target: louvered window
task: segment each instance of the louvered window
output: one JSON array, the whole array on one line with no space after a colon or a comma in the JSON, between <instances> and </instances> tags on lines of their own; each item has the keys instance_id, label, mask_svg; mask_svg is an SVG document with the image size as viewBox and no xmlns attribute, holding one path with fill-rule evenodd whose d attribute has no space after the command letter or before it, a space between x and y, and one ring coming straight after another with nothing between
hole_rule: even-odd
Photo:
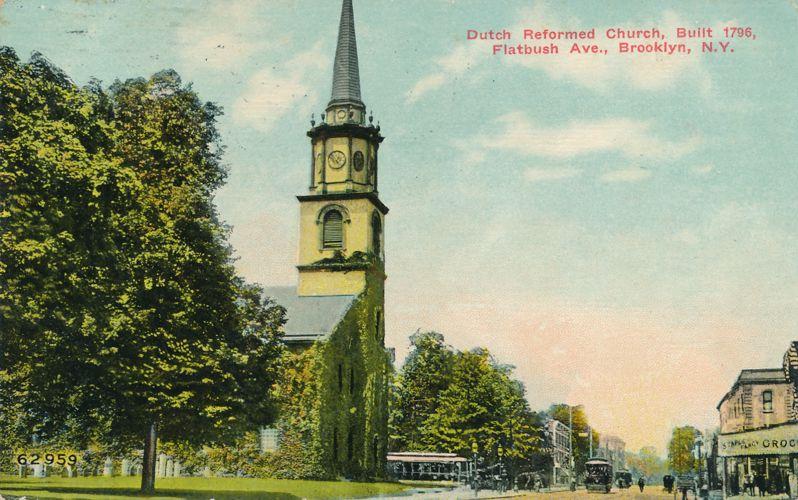
<instances>
[{"instance_id":1,"label":"louvered window","mask_svg":"<svg viewBox=\"0 0 798 500\"><path fill-rule=\"evenodd\" d=\"M323 220L323 234L322 236L324 248L343 248L343 218L341 213L337 210L331 210L325 214Z\"/></svg>"},{"instance_id":2,"label":"louvered window","mask_svg":"<svg viewBox=\"0 0 798 500\"><path fill-rule=\"evenodd\" d=\"M381 222L379 216L375 213L372 217L372 244L373 252L378 259L381 255Z\"/></svg>"}]
</instances>

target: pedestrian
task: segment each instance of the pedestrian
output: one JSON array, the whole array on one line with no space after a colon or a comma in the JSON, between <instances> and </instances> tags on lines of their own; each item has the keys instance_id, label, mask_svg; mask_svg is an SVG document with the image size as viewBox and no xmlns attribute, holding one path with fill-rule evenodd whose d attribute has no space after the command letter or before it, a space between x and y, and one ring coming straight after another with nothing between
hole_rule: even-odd
<instances>
[{"instance_id":1,"label":"pedestrian","mask_svg":"<svg viewBox=\"0 0 798 500\"><path fill-rule=\"evenodd\" d=\"M761 497L766 495L767 485L767 480L764 475L760 474L757 474L756 479L756 485L759 491L759 496L762 496Z\"/></svg>"},{"instance_id":2,"label":"pedestrian","mask_svg":"<svg viewBox=\"0 0 798 500\"><path fill-rule=\"evenodd\" d=\"M748 491L749 496L754 496L755 492L754 491L754 479L751 473L749 473L745 475L745 487Z\"/></svg>"},{"instance_id":3,"label":"pedestrian","mask_svg":"<svg viewBox=\"0 0 798 500\"><path fill-rule=\"evenodd\" d=\"M644 476L641 476L638 481L638 485L641 493L642 492L643 492L645 485L646 484Z\"/></svg>"}]
</instances>

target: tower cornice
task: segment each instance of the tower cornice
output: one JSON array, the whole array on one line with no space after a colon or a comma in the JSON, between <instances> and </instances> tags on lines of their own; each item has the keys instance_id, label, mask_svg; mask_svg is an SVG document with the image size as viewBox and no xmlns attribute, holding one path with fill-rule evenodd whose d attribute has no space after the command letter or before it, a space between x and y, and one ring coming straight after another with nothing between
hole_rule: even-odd
<instances>
[{"instance_id":1,"label":"tower cornice","mask_svg":"<svg viewBox=\"0 0 798 500\"><path fill-rule=\"evenodd\" d=\"M378 144L386 138L380 134L380 130L376 127L370 126L365 126L355 123L346 123L338 125L332 125L323 123L307 131L307 136L314 139L324 137L335 137L350 136L369 140Z\"/></svg>"},{"instance_id":2,"label":"tower cornice","mask_svg":"<svg viewBox=\"0 0 798 500\"><path fill-rule=\"evenodd\" d=\"M373 203L380 211L384 216L389 212L389 208L380 200L377 193L373 191L368 191L366 192L338 192L318 194L298 195L297 198L300 202L321 201L337 201L344 200L367 199Z\"/></svg>"}]
</instances>

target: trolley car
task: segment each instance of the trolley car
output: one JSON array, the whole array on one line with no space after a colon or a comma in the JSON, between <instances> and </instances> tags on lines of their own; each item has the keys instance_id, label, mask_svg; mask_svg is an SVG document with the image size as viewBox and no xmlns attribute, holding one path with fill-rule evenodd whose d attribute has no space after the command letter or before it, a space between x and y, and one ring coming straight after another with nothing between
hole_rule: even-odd
<instances>
[{"instance_id":1,"label":"trolley car","mask_svg":"<svg viewBox=\"0 0 798 500\"><path fill-rule=\"evenodd\" d=\"M585 485L588 492L599 492L608 493L612 490L613 474L613 468L611 463L607 460L603 458L591 458L585 464Z\"/></svg>"}]
</instances>

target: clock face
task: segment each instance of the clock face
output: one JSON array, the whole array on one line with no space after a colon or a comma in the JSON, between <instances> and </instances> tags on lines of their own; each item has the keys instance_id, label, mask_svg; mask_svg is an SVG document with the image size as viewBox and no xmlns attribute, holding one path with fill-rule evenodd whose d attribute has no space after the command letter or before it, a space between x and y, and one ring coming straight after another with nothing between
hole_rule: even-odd
<instances>
[{"instance_id":1,"label":"clock face","mask_svg":"<svg viewBox=\"0 0 798 500\"><path fill-rule=\"evenodd\" d=\"M339 121L343 121L346 117L347 114L345 110L342 109L337 111L337 117Z\"/></svg>"},{"instance_id":2,"label":"clock face","mask_svg":"<svg viewBox=\"0 0 798 500\"><path fill-rule=\"evenodd\" d=\"M355 170L359 172L363 170L364 164L364 157L362 152L357 150L354 154L353 161L353 165Z\"/></svg>"},{"instance_id":3,"label":"clock face","mask_svg":"<svg viewBox=\"0 0 798 500\"><path fill-rule=\"evenodd\" d=\"M329 154L328 158L328 162L331 168L335 169L339 169L343 167L346 163L346 157L344 153L340 151L336 150Z\"/></svg>"}]
</instances>

